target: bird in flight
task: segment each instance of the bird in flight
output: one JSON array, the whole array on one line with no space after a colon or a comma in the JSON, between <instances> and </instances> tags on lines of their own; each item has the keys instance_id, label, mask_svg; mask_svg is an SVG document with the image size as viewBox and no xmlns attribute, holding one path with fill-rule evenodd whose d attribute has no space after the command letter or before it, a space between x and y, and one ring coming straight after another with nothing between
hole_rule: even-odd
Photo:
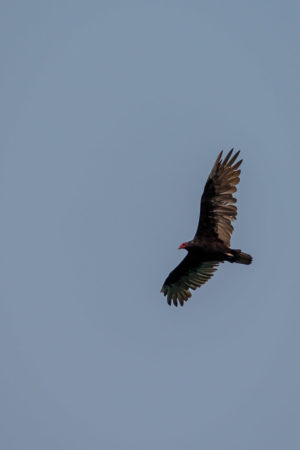
<instances>
[{"instance_id":1,"label":"bird in flight","mask_svg":"<svg viewBox=\"0 0 300 450\"><path fill-rule=\"evenodd\" d=\"M178 301L181 306L191 297L191 291L201 286L212 277L219 264L226 261L249 265L252 261L252 256L237 249L230 249L230 243L231 235L233 230L232 221L236 219L237 214L236 199L232 194L237 190L236 186L240 180L239 176L241 171L239 170L242 160L236 161L240 152L233 153L232 148L222 161L223 150L219 154L207 180L201 200L200 215L197 231L193 239L180 245L178 249L185 249L188 253L178 266L167 277L160 291L167 297L168 304L178 306Z\"/></svg>"}]
</instances>

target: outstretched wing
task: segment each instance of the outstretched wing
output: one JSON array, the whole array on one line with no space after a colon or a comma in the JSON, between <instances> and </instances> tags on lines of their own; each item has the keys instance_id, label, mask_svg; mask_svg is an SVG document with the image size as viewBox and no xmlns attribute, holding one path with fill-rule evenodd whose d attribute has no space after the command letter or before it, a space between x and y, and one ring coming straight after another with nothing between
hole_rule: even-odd
<instances>
[{"instance_id":1,"label":"outstretched wing","mask_svg":"<svg viewBox=\"0 0 300 450\"><path fill-rule=\"evenodd\" d=\"M201 286L212 277L219 263L218 261L201 261L194 259L192 255L189 252L186 257L181 262L168 276L163 285L161 291L166 296L169 305L173 302L175 306L178 306L178 300L182 307L184 303L192 295L190 289L196 290L195 289Z\"/></svg>"},{"instance_id":2,"label":"outstretched wing","mask_svg":"<svg viewBox=\"0 0 300 450\"><path fill-rule=\"evenodd\" d=\"M207 180L201 200L201 207L199 223L195 237L199 239L220 238L229 248L231 235L233 230L232 221L236 219L237 213L237 208L234 204L236 201L232 194L237 190L236 186L240 180L239 176L241 171L238 169L242 162L241 160L234 164L240 152L238 151L232 156L233 150L232 148L222 162L222 156L223 152L221 151L215 163Z\"/></svg>"}]
</instances>

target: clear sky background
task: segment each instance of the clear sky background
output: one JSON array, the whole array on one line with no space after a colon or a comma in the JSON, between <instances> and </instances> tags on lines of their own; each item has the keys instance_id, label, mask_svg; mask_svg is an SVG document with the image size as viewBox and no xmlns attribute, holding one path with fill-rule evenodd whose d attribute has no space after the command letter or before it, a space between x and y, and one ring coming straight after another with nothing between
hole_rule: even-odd
<instances>
[{"instance_id":1,"label":"clear sky background","mask_svg":"<svg viewBox=\"0 0 300 450\"><path fill-rule=\"evenodd\" d=\"M299 276L299 116L300 110L299 3L295 1L51 1L6 1L1 2L0 27L1 75L1 147L0 174L1 234L0 279L1 284L0 339L1 364L0 447L4 450L265 450L300 449ZM198 220L200 197L209 172L220 149L239 148L244 159L238 194L239 211L231 246L253 254L254 262L250 267L226 264L181 308L169 307L160 291L164 279L186 253L176 250L180 243L193 238Z\"/></svg>"}]
</instances>

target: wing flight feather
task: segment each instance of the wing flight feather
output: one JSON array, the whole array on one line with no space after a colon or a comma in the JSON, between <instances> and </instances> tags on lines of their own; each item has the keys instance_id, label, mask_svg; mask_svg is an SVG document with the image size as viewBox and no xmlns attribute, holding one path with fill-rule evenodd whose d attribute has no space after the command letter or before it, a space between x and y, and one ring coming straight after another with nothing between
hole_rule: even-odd
<instances>
[{"instance_id":1,"label":"wing flight feather","mask_svg":"<svg viewBox=\"0 0 300 450\"><path fill-rule=\"evenodd\" d=\"M162 287L161 292L167 297L167 301L169 305L173 304L178 307L178 301L181 306L192 296L190 289L194 290L201 286L212 277L219 263L218 261L208 261L196 262L190 254L188 254L175 269L169 274Z\"/></svg>"},{"instance_id":2,"label":"wing flight feather","mask_svg":"<svg viewBox=\"0 0 300 450\"><path fill-rule=\"evenodd\" d=\"M231 149L222 162L223 152L220 152L207 180L201 200L201 206L200 217L195 237L198 239L217 238L224 242L225 245L230 246L230 240L233 229L232 222L236 219L237 215L236 199L232 194L237 190L236 186L240 180L239 176L241 172L239 168L243 160L235 162L240 152L236 152L232 157L233 149Z\"/></svg>"}]
</instances>

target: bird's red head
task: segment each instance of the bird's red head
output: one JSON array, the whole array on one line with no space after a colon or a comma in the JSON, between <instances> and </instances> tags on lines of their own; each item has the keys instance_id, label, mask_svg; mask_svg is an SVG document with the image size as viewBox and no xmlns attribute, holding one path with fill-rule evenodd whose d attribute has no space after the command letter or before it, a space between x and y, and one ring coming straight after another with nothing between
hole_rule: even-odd
<instances>
[{"instance_id":1,"label":"bird's red head","mask_svg":"<svg viewBox=\"0 0 300 450\"><path fill-rule=\"evenodd\" d=\"M181 244L178 248L179 249L183 249L187 247L188 246L188 242L185 242Z\"/></svg>"}]
</instances>

